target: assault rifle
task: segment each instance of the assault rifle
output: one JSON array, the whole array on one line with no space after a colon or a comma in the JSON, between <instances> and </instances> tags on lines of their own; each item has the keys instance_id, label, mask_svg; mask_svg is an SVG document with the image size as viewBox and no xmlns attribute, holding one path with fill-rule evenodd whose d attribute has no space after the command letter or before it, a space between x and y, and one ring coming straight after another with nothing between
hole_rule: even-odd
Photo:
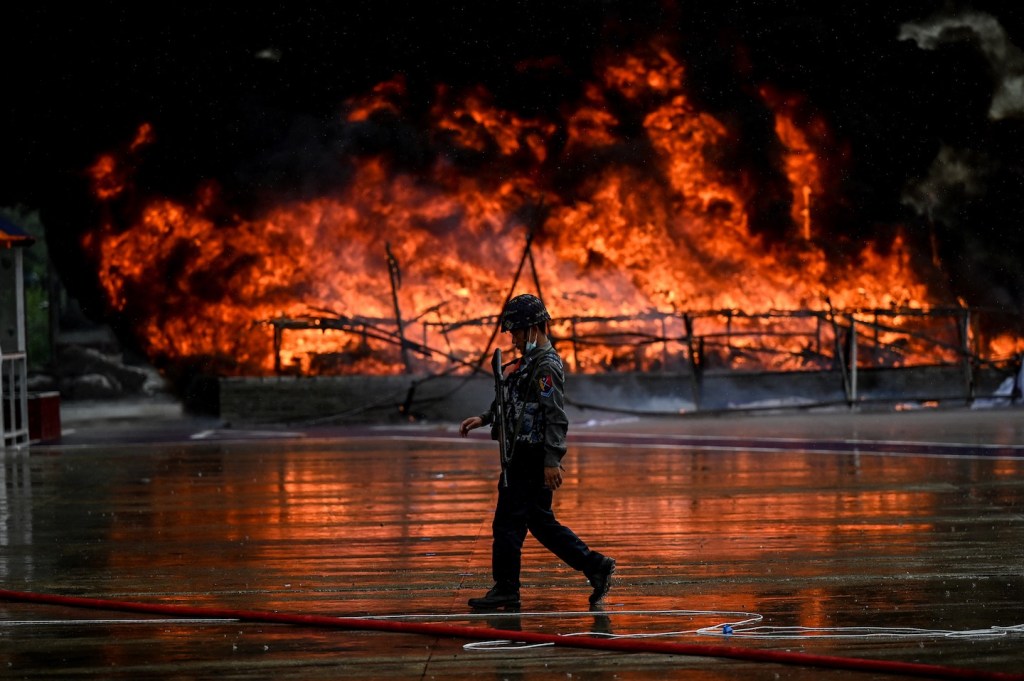
<instances>
[{"instance_id":1,"label":"assault rifle","mask_svg":"<svg viewBox=\"0 0 1024 681\"><path fill-rule=\"evenodd\" d=\"M501 348L496 348L492 358L492 367L495 383L495 397L496 413L494 417L494 426L497 430L497 439L499 447L501 470L501 487L508 487L507 467L512 455L511 444L507 440L506 420L507 416L504 385Z\"/></svg>"}]
</instances>

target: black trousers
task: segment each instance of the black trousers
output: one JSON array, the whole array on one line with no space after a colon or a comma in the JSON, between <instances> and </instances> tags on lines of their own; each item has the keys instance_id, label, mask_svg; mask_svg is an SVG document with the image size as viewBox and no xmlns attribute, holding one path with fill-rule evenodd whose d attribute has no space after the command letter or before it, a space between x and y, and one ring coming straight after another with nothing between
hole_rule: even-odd
<instances>
[{"instance_id":1,"label":"black trousers","mask_svg":"<svg viewBox=\"0 0 1024 681\"><path fill-rule=\"evenodd\" d=\"M598 565L603 556L592 550L569 528L558 522L552 509L553 492L544 486L543 467L543 453L541 449L519 445L507 471L508 487L499 486L498 501L492 524L492 572L496 586L517 591L520 587L521 557L523 544L528 531L546 548L573 569L587 573Z\"/></svg>"}]
</instances>

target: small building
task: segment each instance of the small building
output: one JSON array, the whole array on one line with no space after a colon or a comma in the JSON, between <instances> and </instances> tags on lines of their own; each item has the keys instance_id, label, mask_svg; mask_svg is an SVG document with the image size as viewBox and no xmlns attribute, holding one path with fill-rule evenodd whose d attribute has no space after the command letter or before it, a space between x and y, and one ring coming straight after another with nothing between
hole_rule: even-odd
<instances>
[{"instance_id":1,"label":"small building","mask_svg":"<svg viewBox=\"0 0 1024 681\"><path fill-rule=\"evenodd\" d=\"M0 215L0 437L0 450L29 444L29 430L26 325L24 283L23 249L35 243L33 237Z\"/></svg>"}]
</instances>

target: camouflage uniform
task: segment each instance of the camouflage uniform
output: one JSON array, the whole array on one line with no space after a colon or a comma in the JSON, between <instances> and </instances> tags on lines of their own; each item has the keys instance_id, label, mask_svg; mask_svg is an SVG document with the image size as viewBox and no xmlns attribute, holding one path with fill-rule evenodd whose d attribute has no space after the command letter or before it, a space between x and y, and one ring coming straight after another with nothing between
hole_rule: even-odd
<instances>
[{"instance_id":1,"label":"camouflage uniform","mask_svg":"<svg viewBox=\"0 0 1024 681\"><path fill-rule=\"evenodd\" d=\"M564 410L564 369L561 358L549 344L544 348L537 348L515 362L504 381L506 410L504 422L506 426L506 441L513 444L514 450L531 447L544 449L544 466L558 467L566 449L565 439L568 426L568 420ZM495 413L498 405L494 401L489 411L481 416L485 424L492 424L492 438L497 439Z\"/></svg>"},{"instance_id":2,"label":"camouflage uniform","mask_svg":"<svg viewBox=\"0 0 1024 681\"><path fill-rule=\"evenodd\" d=\"M507 486L499 485L498 501L493 521L492 570L497 590L517 593L520 587L521 551L528 530L550 551L572 568L588 575L602 569L603 555L591 550L574 532L557 521L552 510L553 492L544 483L544 466L557 467L565 454L568 420L564 410L564 370L561 358L550 344L533 349L514 365L505 380L507 442L515 448L507 469ZM480 415L485 425L492 425L492 436L496 437L495 424L496 400L489 411Z\"/></svg>"}]
</instances>

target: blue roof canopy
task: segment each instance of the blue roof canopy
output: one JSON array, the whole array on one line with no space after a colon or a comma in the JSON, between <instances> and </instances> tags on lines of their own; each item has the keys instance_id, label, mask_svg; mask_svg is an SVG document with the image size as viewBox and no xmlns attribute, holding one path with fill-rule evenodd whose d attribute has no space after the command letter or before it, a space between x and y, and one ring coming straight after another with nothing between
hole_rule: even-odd
<instances>
[{"instance_id":1,"label":"blue roof canopy","mask_svg":"<svg viewBox=\"0 0 1024 681\"><path fill-rule=\"evenodd\" d=\"M30 246L35 242L35 238L16 225L0 215L0 246L6 247L15 246Z\"/></svg>"}]
</instances>

